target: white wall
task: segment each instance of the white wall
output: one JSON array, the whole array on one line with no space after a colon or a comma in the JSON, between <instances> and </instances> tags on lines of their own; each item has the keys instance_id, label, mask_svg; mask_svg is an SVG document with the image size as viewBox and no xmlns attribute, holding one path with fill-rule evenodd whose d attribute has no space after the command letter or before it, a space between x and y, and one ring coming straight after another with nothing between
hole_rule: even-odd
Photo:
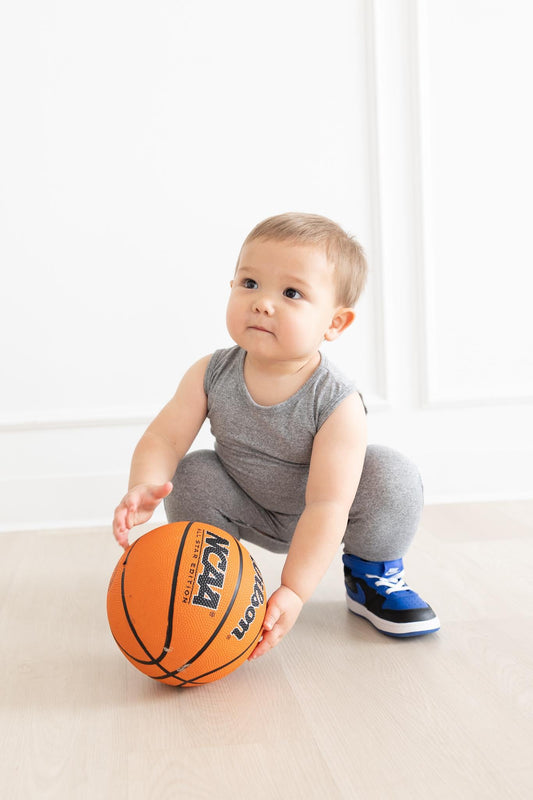
<instances>
[{"instance_id":1,"label":"white wall","mask_svg":"<svg viewBox=\"0 0 533 800\"><path fill-rule=\"evenodd\" d=\"M287 210L315 211L334 218L362 240L373 272L354 328L330 349L331 357L357 379L370 405L370 438L401 447L421 463L428 501L532 495L533 401L532 325L529 310L532 258L528 240L531 206L533 122L528 98L533 62L527 39L533 12L528 0L333 0L328 4L298 0L203 2L55 1L21 0L0 9L0 266L2 274L0 434L0 527L6 529L106 523L125 488L131 452L145 425L172 393L184 369L199 356L231 343L224 328L224 303L240 243L252 226L265 216ZM205 429L198 444L210 445Z\"/></svg>"}]
</instances>

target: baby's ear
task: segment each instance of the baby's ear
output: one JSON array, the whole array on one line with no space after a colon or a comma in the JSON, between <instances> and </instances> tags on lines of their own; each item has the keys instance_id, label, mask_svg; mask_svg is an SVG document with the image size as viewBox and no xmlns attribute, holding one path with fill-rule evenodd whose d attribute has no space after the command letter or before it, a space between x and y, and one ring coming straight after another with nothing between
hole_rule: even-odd
<instances>
[{"instance_id":1,"label":"baby's ear","mask_svg":"<svg viewBox=\"0 0 533 800\"><path fill-rule=\"evenodd\" d=\"M330 326L324 335L325 340L332 341L339 337L343 331L347 329L351 325L354 320L356 315L354 309L347 307L337 309L331 321Z\"/></svg>"}]
</instances>

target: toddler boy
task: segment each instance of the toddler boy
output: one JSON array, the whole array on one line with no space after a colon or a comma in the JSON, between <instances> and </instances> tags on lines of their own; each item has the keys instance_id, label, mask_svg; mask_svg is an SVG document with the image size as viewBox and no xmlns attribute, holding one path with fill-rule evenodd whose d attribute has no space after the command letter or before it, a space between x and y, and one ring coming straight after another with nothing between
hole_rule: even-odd
<instances>
[{"instance_id":1,"label":"toddler boy","mask_svg":"<svg viewBox=\"0 0 533 800\"><path fill-rule=\"evenodd\" d=\"M417 529L423 502L422 484L416 467L404 457L390 448L366 445L366 409L356 388L319 349L323 342L335 341L355 320L354 308L366 281L367 263L361 246L332 221L319 215L290 213L272 217L257 225L247 237L240 252L227 307L227 328L236 345L202 358L186 372L174 396L145 431L133 454L128 492L114 512L113 532L119 543L126 548L130 528L149 519L162 498L169 521L196 519L277 552L287 552L279 588L269 597L262 638L251 658L263 655L287 633L328 568L341 542L345 545L343 558L348 609L370 621L381 632L395 636L413 636L437 631L440 624L432 608L404 583L402 559ZM215 439L214 450L188 451L206 416Z\"/></svg>"}]
</instances>

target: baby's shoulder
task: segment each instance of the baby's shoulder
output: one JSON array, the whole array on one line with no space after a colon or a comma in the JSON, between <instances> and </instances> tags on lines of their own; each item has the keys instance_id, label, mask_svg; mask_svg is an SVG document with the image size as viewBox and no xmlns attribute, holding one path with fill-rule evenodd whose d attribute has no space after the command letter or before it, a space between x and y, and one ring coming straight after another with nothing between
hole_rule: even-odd
<instances>
[{"instance_id":1,"label":"baby's shoulder","mask_svg":"<svg viewBox=\"0 0 533 800\"><path fill-rule=\"evenodd\" d=\"M204 386L207 394L222 378L226 381L235 379L239 375L242 368L242 363L244 351L238 346L227 348L219 349L210 355L206 368L204 382Z\"/></svg>"},{"instance_id":2,"label":"baby's shoulder","mask_svg":"<svg viewBox=\"0 0 533 800\"><path fill-rule=\"evenodd\" d=\"M314 400L317 429L319 429L325 421L340 404L345 399L351 395L359 395L362 401L362 396L353 380L344 373L341 369L322 354L322 359L317 374L317 378L314 390Z\"/></svg>"}]
</instances>

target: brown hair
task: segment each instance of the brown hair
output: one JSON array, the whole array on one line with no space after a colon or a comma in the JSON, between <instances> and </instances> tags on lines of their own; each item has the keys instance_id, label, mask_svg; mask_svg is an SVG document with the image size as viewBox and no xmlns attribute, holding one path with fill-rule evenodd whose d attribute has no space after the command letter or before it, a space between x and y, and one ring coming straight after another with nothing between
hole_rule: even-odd
<instances>
[{"instance_id":1,"label":"brown hair","mask_svg":"<svg viewBox=\"0 0 533 800\"><path fill-rule=\"evenodd\" d=\"M328 259L335 269L336 291L336 301L343 306L351 307L355 305L365 285L368 268L364 250L354 237L350 236L338 225L328 218L314 214L290 212L268 218L256 225L246 238L241 249L248 243L258 239L288 242L303 245L314 245L323 249Z\"/></svg>"}]
</instances>

